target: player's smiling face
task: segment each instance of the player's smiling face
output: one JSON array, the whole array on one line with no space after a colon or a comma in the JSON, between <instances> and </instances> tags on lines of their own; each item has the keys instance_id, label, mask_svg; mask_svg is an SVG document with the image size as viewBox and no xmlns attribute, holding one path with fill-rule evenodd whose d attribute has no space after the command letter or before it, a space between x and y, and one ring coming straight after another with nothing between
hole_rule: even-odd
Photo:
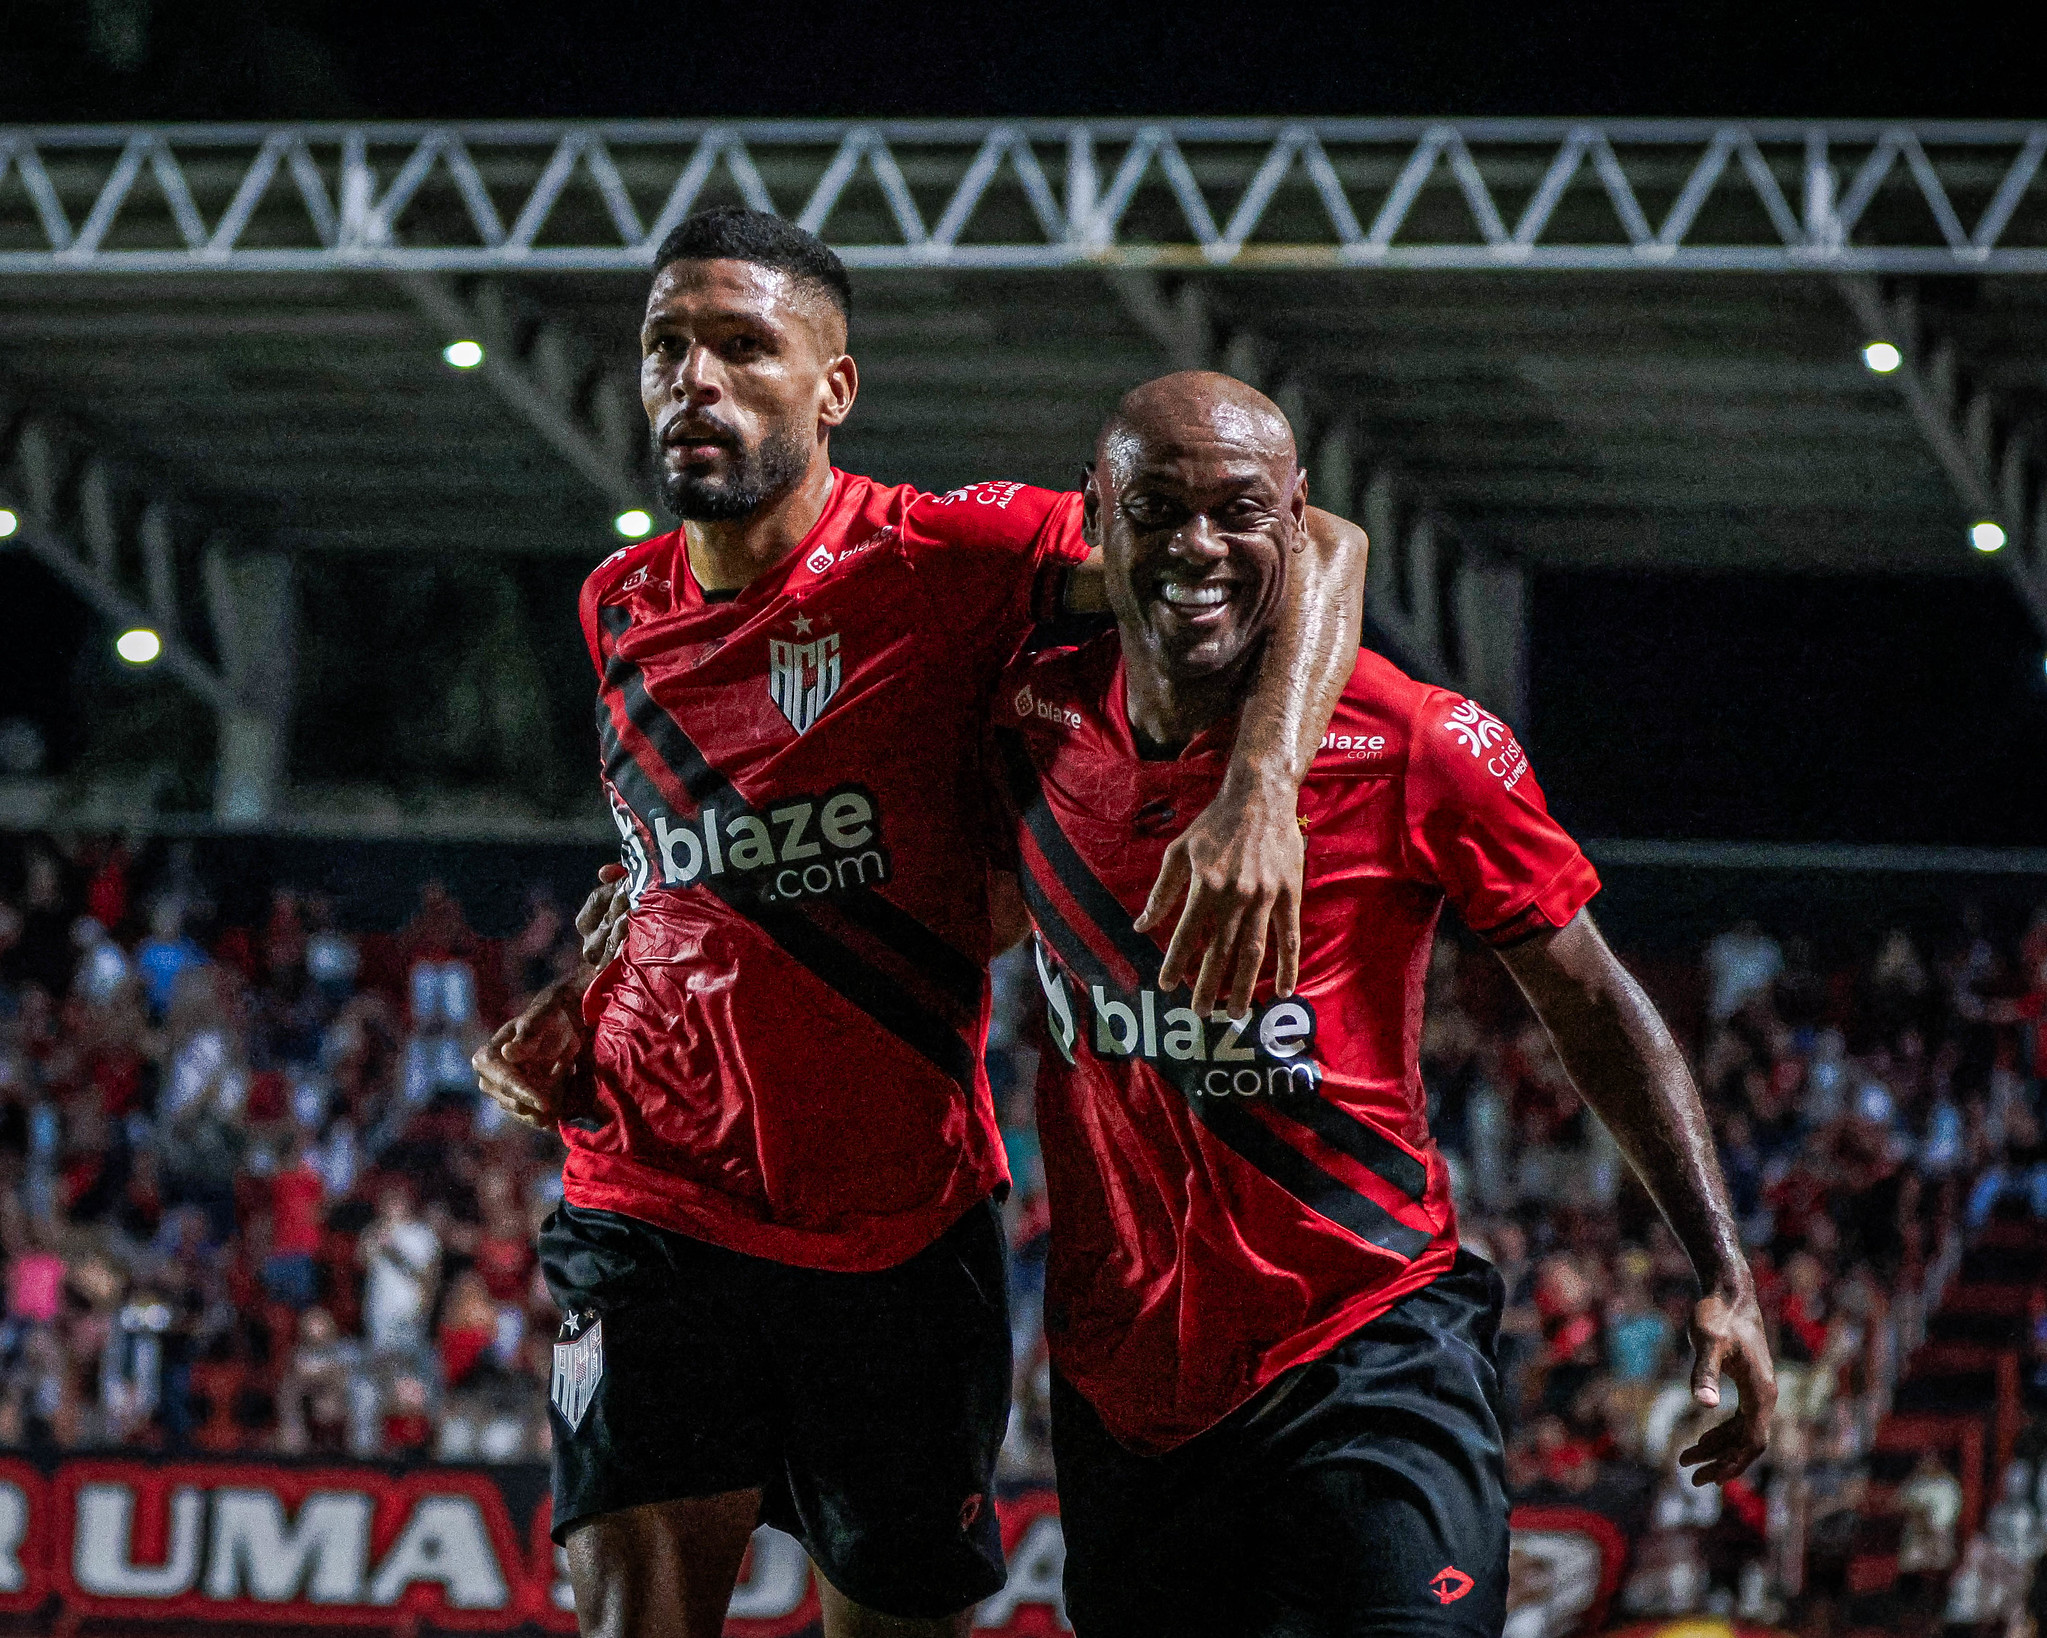
<instances>
[{"instance_id":1,"label":"player's smiling face","mask_svg":"<svg viewBox=\"0 0 2047 1638\"><path fill-rule=\"evenodd\" d=\"M664 496L678 516L701 520L740 519L795 485L820 455L830 429L843 421L857 389L857 376L846 352L844 321L827 298L788 272L734 259L678 260L660 271L651 288L642 335L641 388Z\"/></svg>"},{"instance_id":2,"label":"player's smiling face","mask_svg":"<svg viewBox=\"0 0 2047 1638\"><path fill-rule=\"evenodd\" d=\"M1208 677L1240 665L1273 622L1283 588L1287 550L1304 520L1307 493L1288 444L1282 449L1234 404L1218 404L1164 434L1152 427L1111 432L1095 482L1099 497L1095 507L1108 599L1119 621L1127 658L1151 661L1173 678Z\"/></svg>"}]
</instances>

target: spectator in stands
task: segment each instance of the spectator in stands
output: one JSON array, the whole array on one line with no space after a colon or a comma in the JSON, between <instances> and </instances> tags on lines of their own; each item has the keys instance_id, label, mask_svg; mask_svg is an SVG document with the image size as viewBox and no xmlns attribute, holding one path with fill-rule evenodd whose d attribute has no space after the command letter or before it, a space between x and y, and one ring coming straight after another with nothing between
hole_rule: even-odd
<instances>
[{"instance_id":1,"label":"spectator in stands","mask_svg":"<svg viewBox=\"0 0 2047 1638\"><path fill-rule=\"evenodd\" d=\"M425 1380L411 1372L401 1372L392 1381L382 1424L382 1447L385 1453L402 1458L415 1456L425 1451L432 1442L433 1428L430 1414L430 1395Z\"/></svg>"},{"instance_id":2,"label":"spectator in stands","mask_svg":"<svg viewBox=\"0 0 2047 1638\"><path fill-rule=\"evenodd\" d=\"M309 1308L300 1316L298 1338L279 1389L278 1450L284 1454L344 1454L350 1447L351 1406L358 1397L354 1384L360 1369L359 1349L342 1339L333 1317L321 1308Z\"/></svg>"},{"instance_id":3,"label":"spectator in stands","mask_svg":"<svg viewBox=\"0 0 2047 1638\"><path fill-rule=\"evenodd\" d=\"M400 1183L385 1184L378 1197L376 1217L362 1237L362 1257L366 1273L364 1301L365 1328L373 1353L409 1363L428 1353L426 1328L441 1258L441 1242L430 1224L415 1212L410 1190Z\"/></svg>"},{"instance_id":4,"label":"spectator in stands","mask_svg":"<svg viewBox=\"0 0 2047 1638\"><path fill-rule=\"evenodd\" d=\"M353 996L360 960L356 944L334 925L334 912L331 903L324 898L314 897L306 901L305 912L310 931L306 941L305 964L309 976L330 1009L338 1009Z\"/></svg>"},{"instance_id":5,"label":"spectator in stands","mask_svg":"<svg viewBox=\"0 0 2047 1638\"><path fill-rule=\"evenodd\" d=\"M461 1026L473 1022L475 1015L475 980L471 961L477 942L454 898L438 880L429 880L422 886L419 907L399 938L407 965L414 1028L427 1029L439 1023Z\"/></svg>"},{"instance_id":6,"label":"spectator in stands","mask_svg":"<svg viewBox=\"0 0 2047 1638\"><path fill-rule=\"evenodd\" d=\"M151 910L152 936L136 950L134 960L153 1019L162 1019L169 1011L181 980L188 971L208 964L207 954L184 931L185 908L182 900L168 895L159 898Z\"/></svg>"},{"instance_id":7,"label":"spectator in stands","mask_svg":"<svg viewBox=\"0 0 2047 1638\"><path fill-rule=\"evenodd\" d=\"M11 937L4 941L5 979L10 985L35 987L51 995L62 995L69 983L74 963L71 928L75 915L68 902L61 868L55 855L41 847L33 847L24 860L22 892L10 917Z\"/></svg>"},{"instance_id":8,"label":"spectator in stands","mask_svg":"<svg viewBox=\"0 0 2047 1638\"><path fill-rule=\"evenodd\" d=\"M229 1067L216 1068L158 1127L156 1138L157 1159L164 1180L166 1205L194 1207L202 1215L208 1239L216 1246L226 1244L235 1233L237 1204L235 1182L249 1149L247 1128L239 1118L245 1080Z\"/></svg>"},{"instance_id":9,"label":"spectator in stands","mask_svg":"<svg viewBox=\"0 0 2047 1638\"><path fill-rule=\"evenodd\" d=\"M475 1088L469 1058L479 1041L476 979L472 958L477 942L452 896L439 881L429 881L422 887L420 907L400 938L407 962L412 1035L407 1043L404 1076L405 1104L420 1105L442 1092L454 1092L472 1100Z\"/></svg>"},{"instance_id":10,"label":"spectator in stands","mask_svg":"<svg viewBox=\"0 0 2047 1638\"><path fill-rule=\"evenodd\" d=\"M1674 1331L1669 1319L1652 1303L1648 1286L1649 1258L1637 1249L1622 1256L1616 1288L1608 1303L1605 1321L1605 1335L1608 1366L1617 1383L1640 1384L1652 1382L1664 1367Z\"/></svg>"},{"instance_id":11,"label":"spectator in stands","mask_svg":"<svg viewBox=\"0 0 2047 1638\"><path fill-rule=\"evenodd\" d=\"M79 918L73 925L73 940L78 952L78 961L72 992L94 1006L107 1006L130 977L132 969L127 954L98 920L88 916Z\"/></svg>"},{"instance_id":12,"label":"spectator in stands","mask_svg":"<svg viewBox=\"0 0 2047 1638\"><path fill-rule=\"evenodd\" d=\"M444 1305L437 1341L442 1383L451 1391L467 1386L482 1368L494 1362L489 1358L498 1333L498 1306L475 1271L466 1271L454 1278Z\"/></svg>"},{"instance_id":13,"label":"spectator in stands","mask_svg":"<svg viewBox=\"0 0 2047 1638\"><path fill-rule=\"evenodd\" d=\"M1704 960L1710 983L1709 1013L1714 1022L1724 1022L1753 997L1765 993L1785 969L1781 947L1752 920L1745 919L1707 944Z\"/></svg>"},{"instance_id":14,"label":"spectator in stands","mask_svg":"<svg viewBox=\"0 0 2047 1638\"><path fill-rule=\"evenodd\" d=\"M1898 1569L1910 1592L1923 1591L1954 1564L1957 1558L1955 1533L1964 1502L1960 1485L1937 1453L1924 1449L1898 1498L1905 1525L1898 1552Z\"/></svg>"},{"instance_id":15,"label":"spectator in stands","mask_svg":"<svg viewBox=\"0 0 2047 1638\"><path fill-rule=\"evenodd\" d=\"M304 1133L293 1133L284 1162L270 1179L270 1242L262 1273L264 1286L272 1300L300 1312L311 1307L318 1297L317 1257L322 1237L326 1181L309 1159Z\"/></svg>"},{"instance_id":16,"label":"spectator in stands","mask_svg":"<svg viewBox=\"0 0 2047 1638\"><path fill-rule=\"evenodd\" d=\"M64 1262L49 1246L49 1230L44 1223L29 1221L18 1212L11 1213L8 1228L7 1316L11 1326L28 1327L53 1323L60 1314L66 1270Z\"/></svg>"}]
</instances>

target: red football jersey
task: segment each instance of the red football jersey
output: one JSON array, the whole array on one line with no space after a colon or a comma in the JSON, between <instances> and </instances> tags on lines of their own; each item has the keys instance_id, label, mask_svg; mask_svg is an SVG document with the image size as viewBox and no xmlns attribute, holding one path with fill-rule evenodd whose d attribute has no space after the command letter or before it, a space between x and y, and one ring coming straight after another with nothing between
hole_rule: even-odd
<instances>
[{"instance_id":1,"label":"red football jersey","mask_svg":"<svg viewBox=\"0 0 2047 1638\"><path fill-rule=\"evenodd\" d=\"M617 553L587 579L580 604L584 630L601 682L597 715L607 790L635 896L625 952L585 1003L593 1025L594 1107L564 1122L566 1196L750 1254L822 1270L877 1270L911 1257L1007 1175L981 1055L988 1009L990 835L982 754L992 685L1017 649L1055 578L1040 571L1084 558L1079 498L1013 484L981 484L938 497L840 472L819 522L787 558L728 600L707 601L692 575L680 530Z\"/></svg>"},{"instance_id":2,"label":"red football jersey","mask_svg":"<svg viewBox=\"0 0 2047 1638\"><path fill-rule=\"evenodd\" d=\"M1567 922L1598 889L1593 867L1549 815L1527 759L1505 725L1469 700L1410 679L1378 655L1363 652L1298 799L1306 846L1300 981L1295 997L1275 1002L1268 979L1246 1021L1194 1015L1186 992L1157 989L1163 946L1133 928L1167 847L1216 794L1235 724L1215 725L1172 761L1140 761L1129 726L1120 648L1113 635L1092 645L1019 659L1004 678L996 700L997 753L1016 814L1019 875L1039 930L1037 956L1052 1047L1039 1074L1038 1118L1052 1217L1046 1325L1054 1361L1123 1443L1144 1453L1168 1449L1211 1426L1286 1368L1313 1357L1449 1267L1457 1242L1446 1168L1427 1130L1418 1051L1431 939L1446 897L1480 935L1496 942Z\"/></svg>"}]
</instances>

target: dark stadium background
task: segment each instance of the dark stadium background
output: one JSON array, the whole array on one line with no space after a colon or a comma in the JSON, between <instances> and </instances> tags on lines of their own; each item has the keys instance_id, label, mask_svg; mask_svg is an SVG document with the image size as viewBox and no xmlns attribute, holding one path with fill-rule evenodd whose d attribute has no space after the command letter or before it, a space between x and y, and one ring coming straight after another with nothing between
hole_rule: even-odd
<instances>
[{"instance_id":1,"label":"dark stadium background","mask_svg":"<svg viewBox=\"0 0 2047 1638\"><path fill-rule=\"evenodd\" d=\"M15 0L0 36L0 104L11 122L387 117L1284 113L2020 117L2041 111L2036 62L2012 40L2014 7L1404 5L1180 7L978 6L423 5L373 9L308 0L103 0L91 5ZM2047 669L2016 596L1986 562L1946 577L1542 573L1535 590L1529 740L1548 792L1576 830L1608 837L2004 845L2047 843ZM41 723L56 773L84 750L85 700L127 686L137 703L125 733L138 742L185 729L154 719L85 610L21 553L0 553L0 713ZM382 752L350 737L416 689L437 686L430 622L466 592L462 565L391 563L389 583L360 587L362 650L419 658L363 666L355 696L305 699L295 728L294 763L310 777L351 778ZM525 783L552 806L584 789L590 773L584 670L570 616L574 563L507 560L517 602L550 686Z\"/></svg>"}]
</instances>

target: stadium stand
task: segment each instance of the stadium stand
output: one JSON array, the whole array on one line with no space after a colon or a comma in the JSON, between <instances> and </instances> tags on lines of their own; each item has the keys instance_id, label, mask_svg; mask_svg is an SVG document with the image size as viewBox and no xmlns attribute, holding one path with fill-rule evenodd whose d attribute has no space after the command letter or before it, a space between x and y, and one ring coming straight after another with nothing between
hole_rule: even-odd
<instances>
[{"instance_id":1,"label":"stadium stand","mask_svg":"<svg viewBox=\"0 0 2047 1638\"><path fill-rule=\"evenodd\" d=\"M1695 1061L1782 1361L1780 1418L1765 1466L1721 1491L1686 1486L1674 1460L1701 1418L1687 1396L1689 1268L1488 953L1446 930L1435 951L1422 1056L1434 1123L1456 1175L1466 1238L1499 1265L1511 1293L1502 1335L1517 1523L1515 1635L1546 1638L1611 1614L1646 1619L1709 1612L1772 1623L1831 1606L1847 1624L2004 1623L2031 1610L2047 1482L2047 1149L2040 1098L2047 1075L2047 904L2003 939L1960 909L1937 942L1891 931L1851 965L1822 969L1799 939L1740 924L1685 957L1636 964ZM223 926L190 863L113 841L0 836L0 1220L7 1311L0 1329L0 1445L46 1463L89 1450L527 1464L546 1452L544 1396L556 1317L534 1273L530 1234L558 1192L558 1150L477 1100L466 1058L483 1031L572 958L567 914L550 889L536 888L512 937L479 937L453 893L426 879L404 924L354 928L319 896L279 887L260 923ZM1039 1319L1046 1218L1029 1110L1036 1049L1028 963L1002 963L990 1057L1018 1186L1010 1199L1018 1393L1003 1469L1013 1486L1049 1481L1046 1362ZM1602 1591L1560 1611L1545 1545L1563 1527L1623 1544Z\"/></svg>"}]
</instances>

